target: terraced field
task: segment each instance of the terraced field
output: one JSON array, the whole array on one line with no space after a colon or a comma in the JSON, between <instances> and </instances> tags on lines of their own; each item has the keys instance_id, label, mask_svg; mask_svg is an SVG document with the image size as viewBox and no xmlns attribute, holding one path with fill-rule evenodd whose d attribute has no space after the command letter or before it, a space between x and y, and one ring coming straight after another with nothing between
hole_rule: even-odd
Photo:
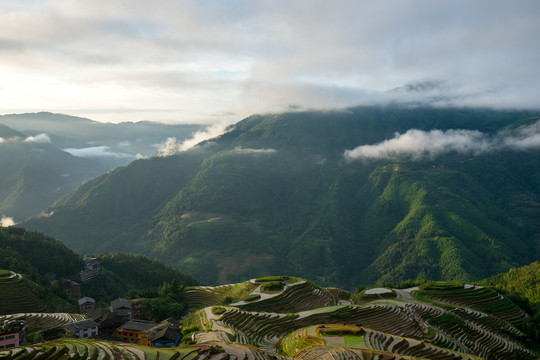
<instances>
[{"instance_id":1,"label":"terraced field","mask_svg":"<svg viewBox=\"0 0 540 360\"><path fill-rule=\"evenodd\" d=\"M324 293L335 298L325 306L316 308L314 305L319 303L321 294L312 290L312 297L306 296L304 292L287 293L297 285L299 289L309 283L300 281L266 298L260 292L261 298L250 303L246 302L233 303L229 306L211 306L195 311L185 323L197 326L205 331L193 334L193 340L198 344L218 344L222 341L253 345L269 353L288 357L337 359L390 358L471 359L535 359L535 354L521 345L524 334L516 327L527 315L512 302L492 290L472 287L446 290L395 290L397 297L393 299L365 299L354 305L339 305L336 296L329 292ZM332 334L336 327L346 330ZM308 309L301 311L291 311L291 309ZM281 301L282 308L276 310ZM257 288L251 294L258 294Z\"/></svg>"},{"instance_id":2,"label":"terraced field","mask_svg":"<svg viewBox=\"0 0 540 360\"><path fill-rule=\"evenodd\" d=\"M0 315L11 314L19 312L38 312L43 309L43 305L39 298L35 294L32 290L32 286L37 286L36 284L24 279L18 274L11 272L6 276L0 276Z\"/></svg>"},{"instance_id":3,"label":"terraced field","mask_svg":"<svg viewBox=\"0 0 540 360\"><path fill-rule=\"evenodd\" d=\"M190 317L184 320L184 327L196 325L200 330L186 336L182 341L191 340L193 345L164 349L154 349L134 345L93 340L86 341L67 339L15 349L0 351L0 359L34 360L50 358L59 359L198 359L202 360L247 359L372 359L534 359L538 356L522 345L523 336L518 326L518 318L526 316L514 303L491 290L482 288L418 289L394 290L397 297L390 299L361 299L355 305L339 303L336 290L328 291L304 280L282 277L278 279L256 279L248 282L218 287L201 287L188 290L186 296L195 307ZM224 305L226 297L247 299Z\"/></svg>"},{"instance_id":4,"label":"terraced field","mask_svg":"<svg viewBox=\"0 0 540 360\"><path fill-rule=\"evenodd\" d=\"M7 320L22 318L26 321L30 331L37 330L48 330L57 327L61 327L67 324L84 320L88 317L84 315L80 314L58 313L19 313L15 314L0 316L0 324Z\"/></svg>"},{"instance_id":5,"label":"terraced field","mask_svg":"<svg viewBox=\"0 0 540 360\"><path fill-rule=\"evenodd\" d=\"M257 286L254 281L247 281L242 283L223 285L215 287L207 286L200 286L187 289L184 296L186 302L191 309L196 309L208 306L221 305L226 302L228 303L241 300L251 293Z\"/></svg>"},{"instance_id":6,"label":"terraced field","mask_svg":"<svg viewBox=\"0 0 540 360\"><path fill-rule=\"evenodd\" d=\"M284 277L277 276L268 278L254 279L242 283L225 285L215 287L203 286L188 289L185 294L185 298L190 308L195 309L207 306L226 305L231 305L241 309L254 311L291 312L308 310L325 306L337 305L338 301L337 297L330 290L324 289L309 281L286 276ZM265 290L264 284L272 281L280 283L277 290Z\"/></svg>"}]
</instances>

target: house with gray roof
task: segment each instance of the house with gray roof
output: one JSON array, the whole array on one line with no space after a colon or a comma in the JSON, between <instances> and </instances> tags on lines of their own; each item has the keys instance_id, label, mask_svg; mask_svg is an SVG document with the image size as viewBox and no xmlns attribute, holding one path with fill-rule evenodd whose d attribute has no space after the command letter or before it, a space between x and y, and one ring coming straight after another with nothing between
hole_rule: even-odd
<instances>
[{"instance_id":1,"label":"house with gray roof","mask_svg":"<svg viewBox=\"0 0 540 360\"><path fill-rule=\"evenodd\" d=\"M82 321L71 323L64 326L67 335L73 335L77 337L82 339L86 339L98 335L98 326L93 319L88 319Z\"/></svg>"},{"instance_id":2,"label":"house with gray roof","mask_svg":"<svg viewBox=\"0 0 540 360\"><path fill-rule=\"evenodd\" d=\"M132 305L130 301L124 298L120 298L113 300L111 303L111 311L116 315L124 317L127 319L131 320L132 318Z\"/></svg>"}]
</instances>

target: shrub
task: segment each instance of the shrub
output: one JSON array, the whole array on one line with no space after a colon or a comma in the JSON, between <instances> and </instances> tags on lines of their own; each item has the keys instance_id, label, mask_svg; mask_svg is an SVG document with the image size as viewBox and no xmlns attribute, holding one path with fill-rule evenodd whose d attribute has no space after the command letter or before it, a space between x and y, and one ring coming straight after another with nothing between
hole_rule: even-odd
<instances>
[{"instance_id":1,"label":"shrub","mask_svg":"<svg viewBox=\"0 0 540 360\"><path fill-rule=\"evenodd\" d=\"M227 298L226 296L222 302L222 305L228 305L232 303L233 301L234 303L234 301L233 297L229 296L227 296Z\"/></svg>"},{"instance_id":2,"label":"shrub","mask_svg":"<svg viewBox=\"0 0 540 360\"><path fill-rule=\"evenodd\" d=\"M7 277L11 275L11 271L7 270L0 269L0 277Z\"/></svg>"},{"instance_id":3,"label":"shrub","mask_svg":"<svg viewBox=\"0 0 540 360\"><path fill-rule=\"evenodd\" d=\"M258 278L254 281L258 282L262 282L277 281L285 281L290 279L290 277L285 275L286 276L270 276Z\"/></svg>"},{"instance_id":4,"label":"shrub","mask_svg":"<svg viewBox=\"0 0 540 360\"><path fill-rule=\"evenodd\" d=\"M247 302L257 300L261 298L260 294L253 294L249 295L245 298L243 300Z\"/></svg>"},{"instance_id":5,"label":"shrub","mask_svg":"<svg viewBox=\"0 0 540 360\"><path fill-rule=\"evenodd\" d=\"M261 290L266 291L270 291L281 290L283 287L283 283L279 281L270 281L263 283L261 286Z\"/></svg>"},{"instance_id":6,"label":"shrub","mask_svg":"<svg viewBox=\"0 0 540 360\"><path fill-rule=\"evenodd\" d=\"M423 290L456 290L463 289L463 283L438 281L439 282L428 282L424 284L420 285L420 289Z\"/></svg>"},{"instance_id":7,"label":"shrub","mask_svg":"<svg viewBox=\"0 0 540 360\"><path fill-rule=\"evenodd\" d=\"M211 310L214 315L216 315L223 314L226 310L225 308L218 306L213 306Z\"/></svg>"}]
</instances>

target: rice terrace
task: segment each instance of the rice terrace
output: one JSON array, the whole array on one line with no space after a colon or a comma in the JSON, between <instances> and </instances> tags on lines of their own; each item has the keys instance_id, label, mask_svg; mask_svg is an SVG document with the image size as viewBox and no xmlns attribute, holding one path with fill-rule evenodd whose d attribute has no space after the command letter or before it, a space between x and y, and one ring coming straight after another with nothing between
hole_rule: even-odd
<instances>
[{"instance_id":1,"label":"rice terrace","mask_svg":"<svg viewBox=\"0 0 540 360\"><path fill-rule=\"evenodd\" d=\"M139 345L94 339L87 340L67 338L0 351L0 359L28 360L47 359L235 359L523 359L534 359L535 355L523 344L524 334L517 328L527 316L515 303L493 290L480 286L441 282L426 283L418 287L399 289L382 287L358 291L354 294L335 288L323 288L307 280L286 276L271 276L228 285L191 287L185 290L184 296L192 314L183 321L182 340L176 348L152 348ZM39 324L34 321L33 326L45 326L43 319ZM3 321L13 315L0 317ZM57 321L51 313L50 321Z\"/></svg>"}]
</instances>

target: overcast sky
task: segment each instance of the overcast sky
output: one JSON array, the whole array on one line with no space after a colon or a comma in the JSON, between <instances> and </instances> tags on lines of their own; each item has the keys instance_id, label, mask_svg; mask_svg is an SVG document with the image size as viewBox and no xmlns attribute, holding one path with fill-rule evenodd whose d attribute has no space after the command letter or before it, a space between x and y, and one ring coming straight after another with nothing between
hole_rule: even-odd
<instances>
[{"instance_id":1,"label":"overcast sky","mask_svg":"<svg viewBox=\"0 0 540 360\"><path fill-rule=\"evenodd\" d=\"M443 105L474 105L510 108L540 108L540 1L408 0L339 1L317 0L218 1L104 0L0 0L0 114L49 110L110 122L147 120L190 123L235 122L252 113L284 111L290 109L333 108L390 101L424 100ZM428 84L415 92L402 86L418 83Z\"/></svg>"}]
</instances>

